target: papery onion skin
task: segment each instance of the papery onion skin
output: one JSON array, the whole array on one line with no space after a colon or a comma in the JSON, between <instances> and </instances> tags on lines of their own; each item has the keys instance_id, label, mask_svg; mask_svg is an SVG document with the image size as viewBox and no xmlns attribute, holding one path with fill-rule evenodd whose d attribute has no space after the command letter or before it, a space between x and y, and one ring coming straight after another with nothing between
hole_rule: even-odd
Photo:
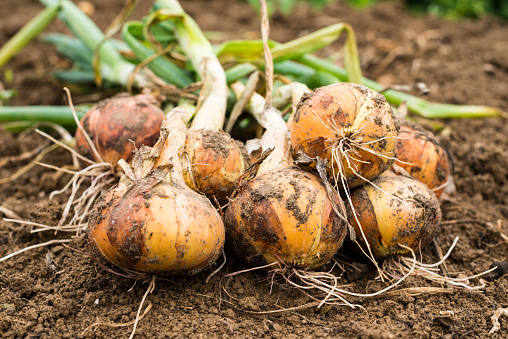
<instances>
[{"instance_id":1,"label":"papery onion skin","mask_svg":"<svg viewBox=\"0 0 508 339\"><path fill-rule=\"evenodd\" d=\"M97 149L103 161L116 165L120 159L129 160L132 156L134 147L147 146L153 146L157 140L160 132L160 127L165 115L161 109L159 100L156 96L142 94L134 96L122 94L112 98L102 101L90 109L81 120L82 125ZM100 160L95 155L87 141L81 129L77 129L75 137L76 141L76 149L81 155L96 161Z\"/></svg>"},{"instance_id":2,"label":"papery onion skin","mask_svg":"<svg viewBox=\"0 0 508 339\"><path fill-rule=\"evenodd\" d=\"M234 189L238 178L243 174L248 165L249 160L244 147L241 143L234 140L225 132L221 130L201 129L189 129L186 134L186 139L183 152L180 158L183 168L183 172L185 181L189 187L196 191L204 194L213 201L215 197L219 203L226 203L229 196Z\"/></svg>"},{"instance_id":3,"label":"papery onion skin","mask_svg":"<svg viewBox=\"0 0 508 339\"><path fill-rule=\"evenodd\" d=\"M417 125L406 121L401 124L396 148L397 158L395 164L403 168L412 176L416 179L426 184L435 194L438 200L443 192L453 170L453 164L451 156L445 147L429 132Z\"/></svg>"},{"instance_id":4,"label":"papery onion skin","mask_svg":"<svg viewBox=\"0 0 508 339\"><path fill-rule=\"evenodd\" d=\"M329 160L327 165L330 170L330 176L336 177L340 169L337 159L343 164L345 177L350 188L366 183L364 179L371 180L390 167L395 157L395 146L399 126L391 108L385 98L380 94L362 85L347 83L338 83L316 89L310 93L302 96L292 120L289 125L293 152L295 156L300 151L312 158L318 157ZM339 156L335 160L332 156L334 151L333 146L346 139L343 145L343 150L351 150L348 163L344 156ZM355 171L361 176L355 175Z\"/></svg>"},{"instance_id":5,"label":"papery onion skin","mask_svg":"<svg viewBox=\"0 0 508 339\"><path fill-rule=\"evenodd\" d=\"M110 262L125 269L143 272L178 274L194 274L212 265L220 254L225 240L225 232L222 219L206 198L177 182L158 181L157 176L150 175L134 183L126 184L123 180L97 202L88 224L88 235L89 243Z\"/></svg>"},{"instance_id":6,"label":"papery onion skin","mask_svg":"<svg viewBox=\"0 0 508 339\"><path fill-rule=\"evenodd\" d=\"M333 209L325 188L317 176L294 167L290 167L280 170L268 171L239 187L239 194L231 198L225 217L228 246L241 258L251 265L258 266L278 262L294 268L308 270L319 268L331 259L341 246L347 232L345 225ZM333 199L341 199L338 195Z\"/></svg>"},{"instance_id":7,"label":"papery onion skin","mask_svg":"<svg viewBox=\"0 0 508 339\"><path fill-rule=\"evenodd\" d=\"M408 254L409 250L402 248L398 244L406 246L416 252L425 246L433 239L440 229L441 213L439 203L433 192L424 184L417 180L408 176L399 175L387 170L370 184L359 187L351 191L352 206L358 214L358 221L353 215L352 207L348 205L348 221L355 228L357 242L367 251L360 229L361 225L373 254L376 259L383 259L390 256Z\"/></svg>"}]
</instances>

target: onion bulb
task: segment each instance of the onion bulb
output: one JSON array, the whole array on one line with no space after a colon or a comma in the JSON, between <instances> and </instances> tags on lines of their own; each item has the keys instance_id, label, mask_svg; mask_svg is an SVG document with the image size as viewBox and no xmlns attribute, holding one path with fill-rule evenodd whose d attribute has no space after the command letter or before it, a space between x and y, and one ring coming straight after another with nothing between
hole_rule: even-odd
<instances>
[{"instance_id":1,"label":"onion bulb","mask_svg":"<svg viewBox=\"0 0 508 339\"><path fill-rule=\"evenodd\" d=\"M353 188L373 179L390 167L395 157L395 149L397 133L399 127L391 108L385 98L380 94L364 86L350 83L339 83L315 89L311 93L303 95L298 105L290 126L291 143L294 154L301 152L312 158L319 157L327 160L330 173L341 187L348 187Z\"/></svg>"},{"instance_id":2,"label":"onion bulb","mask_svg":"<svg viewBox=\"0 0 508 339\"><path fill-rule=\"evenodd\" d=\"M99 199L89 220L88 227L88 242L108 261L125 269L143 272L164 272L174 274L193 274L213 264L221 252L225 239L225 231L221 217L206 198L187 187L182 176L178 156L185 141L185 126L182 120L173 114L171 123L161 130L161 138L153 149L146 147L138 150L133 160L131 169L126 168L126 173L117 185ZM158 157L163 158L166 165L153 167Z\"/></svg>"},{"instance_id":3,"label":"onion bulb","mask_svg":"<svg viewBox=\"0 0 508 339\"><path fill-rule=\"evenodd\" d=\"M418 251L430 242L439 231L441 219L441 213L439 203L433 192L424 184L411 177L387 171L382 174L372 182L351 191L352 208L348 205L348 221L355 228L357 239L362 247L367 251L360 227L363 231L374 258L381 259L395 255L408 254L409 250L398 245L410 248L414 251Z\"/></svg>"},{"instance_id":4,"label":"onion bulb","mask_svg":"<svg viewBox=\"0 0 508 339\"><path fill-rule=\"evenodd\" d=\"M299 269L310 270L318 268L330 260L340 248L347 233L343 222L334 211L324 186L317 176L294 167L288 167L281 170L268 171L241 186L239 194L233 197L225 214L229 247L250 264L257 265L269 264L277 262ZM338 195L333 199L341 199Z\"/></svg>"},{"instance_id":5,"label":"onion bulb","mask_svg":"<svg viewBox=\"0 0 508 339\"><path fill-rule=\"evenodd\" d=\"M397 156L396 164L406 170L411 176L427 185L435 194L438 200L444 190L453 169L452 158L447 150L431 133L424 130L415 124L406 121L401 124L396 148Z\"/></svg>"},{"instance_id":6,"label":"onion bulb","mask_svg":"<svg viewBox=\"0 0 508 339\"><path fill-rule=\"evenodd\" d=\"M183 153L180 158L183 168L183 172L185 181L189 187L196 191L204 194L211 199L215 198L221 203L227 202L227 199L235 187L236 181L244 172L248 165L248 157L242 143L234 140L227 133L222 130L202 129L188 129Z\"/></svg>"},{"instance_id":7,"label":"onion bulb","mask_svg":"<svg viewBox=\"0 0 508 339\"><path fill-rule=\"evenodd\" d=\"M144 145L153 146L157 140L161 124L165 116L160 107L160 101L154 95L140 95L132 96L123 94L103 101L91 108L82 118L81 123L99 154L100 158L93 152L82 130L78 129L75 136L76 142L76 148L79 153L87 158L102 162L103 161L116 165L120 159L129 160L132 156L134 147Z\"/></svg>"}]
</instances>

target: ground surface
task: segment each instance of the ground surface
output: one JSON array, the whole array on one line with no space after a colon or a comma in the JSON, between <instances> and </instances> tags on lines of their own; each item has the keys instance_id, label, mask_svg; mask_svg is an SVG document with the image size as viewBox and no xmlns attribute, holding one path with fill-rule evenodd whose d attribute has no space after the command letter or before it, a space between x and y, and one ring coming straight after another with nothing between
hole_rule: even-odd
<instances>
[{"instance_id":1,"label":"ground surface","mask_svg":"<svg viewBox=\"0 0 508 339\"><path fill-rule=\"evenodd\" d=\"M336 307L319 310L315 308L277 314L252 315L229 307L225 301L219 309L219 282L224 273L237 271L245 267L230 257L224 269L205 284L207 272L194 277L157 280L155 290L146 300L153 306L139 324L136 337L158 338L175 337L339 337L385 338L406 337L483 338L508 336L508 317L501 317L501 328L494 336L487 334L492 326L491 317L496 309L508 307L508 275L488 280L484 289L477 291L456 289L452 292L414 295L399 293L368 300L356 300L363 308ZM435 18L410 16L398 3L386 2L368 10L355 11L340 3L331 5L321 12L312 12L306 7L298 8L291 18L276 16L272 18L272 38L283 42L329 24L346 21L356 29L364 74L387 85L403 85L423 81L430 89L429 100L458 104L492 105L508 111L508 23L490 17L474 22L451 22ZM132 321L148 285L112 274L102 269L87 256L58 245L29 251L0 263L0 333L5 337L127 337L133 326L111 328L103 325L84 330L94 322L125 323ZM449 148L455 159L455 191L442 201L443 218L447 221L437 239L444 252L457 236L461 237L457 247L446 263L449 272L471 275L487 270L494 261L507 261L508 244L503 241L497 226L508 235L508 124L504 119L441 121L447 128L437 136ZM2 71L4 87L18 89L19 95L10 102L17 105L63 104L62 85L47 80L49 71L65 64L54 50L40 43L33 43L7 65L13 72L13 81L7 84ZM68 178L54 176L53 171L37 167L14 182L0 186L0 204L25 219L51 225L56 224L62 212L64 197L47 198L53 190L61 188ZM272 288L262 272L250 272L224 281L231 302L238 308L255 311L275 310L280 307L296 307L310 301L301 293L276 284ZM235 1L185 1L184 6L205 30L224 32L226 37L258 36L257 14L245 4ZM45 233L30 234L27 227L0 220L0 257L37 243L68 236ZM0 44L4 44L26 21L41 10L42 6L36 0L20 0L5 3L0 14ZM42 138L32 133L15 135L0 130L0 157L4 158L31 150L42 142ZM96 8L94 18L105 29L124 1L94 1ZM360 292L371 292L384 286L374 281L375 271L369 268L365 274L347 276L352 288ZM60 166L69 164L70 159L66 151L55 151L42 160ZM9 163L0 169L0 178L6 178L27 162ZM403 284L403 288L417 286L444 287L412 277ZM423 251L423 260L430 263L438 260L432 247ZM86 240L80 236L68 245L86 251ZM56 273L45 262L48 251L53 255ZM144 1L138 10L137 17L145 13L149 1ZM65 31L61 24L53 24L50 31ZM338 43L326 51L331 54L342 46ZM452 220L466 221L454 224Z\"/></svg>"}]
</instances>

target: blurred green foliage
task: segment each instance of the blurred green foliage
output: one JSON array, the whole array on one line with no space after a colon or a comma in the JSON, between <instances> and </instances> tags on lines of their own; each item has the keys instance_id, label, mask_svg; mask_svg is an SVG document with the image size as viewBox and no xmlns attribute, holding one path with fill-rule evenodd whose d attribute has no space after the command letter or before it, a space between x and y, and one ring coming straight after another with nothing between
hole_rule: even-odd
<instances>
[{"instance_id":1,"label":"blurred green foliage","mask_svg":"<svg viewBox=\"0 0 508 339\"><path fill-rule=\"evenodd\" d=\"M508 20L508 0L404 0L410 10L418 12L425 12L433 15L442 16L453 19L468 18L479 18L489 14L496 15Z\"/></svg>"},{"instance_id":2,"label":"blurred green foliage","mask_svg":"<svg viewBox=\"0 0 508 339\"><path fill-rule=\"evenodd\" d=\"M310 4L311 8L315 10L318 10L322 8L328 3L335 1L333 0L267 0L268 13L272 14L279 11L283 15L289 15L292 11L295 6L299 3L306 3ZM245 0L250 4L259 11L259 0ZM366 0L369 1L376 1L374 0Z\"/></svg>"},{"instance_id":3,"label":"blurred green foliage","mask_svg":"<svg viewBox=\"0 0 508 339\"><path fill-rule=\"evenodd\" d=\"M433 15L446 17L451 19L472 18L479 18L488 14L492 14L508 20L508 0L398 0L404 2L412 13L427 13ZM267 0L267 4L269 9L269 13L279 12L284 15L289 15L297 4L304 2L310 4L311 8L317 10L321 9L327 4L335 0ZM363 8L371 6L378 2L387 0L341 0L345 1L353 7L358 8ZM246 0L254 7L259 10L259 0Z\"/></svg>"}]
</instances>

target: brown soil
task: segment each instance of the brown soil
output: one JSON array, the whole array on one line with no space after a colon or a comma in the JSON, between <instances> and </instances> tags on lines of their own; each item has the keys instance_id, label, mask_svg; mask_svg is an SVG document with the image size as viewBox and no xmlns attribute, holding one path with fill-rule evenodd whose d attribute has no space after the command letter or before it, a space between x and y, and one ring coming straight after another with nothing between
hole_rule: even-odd
<instances>
[{"instance_id":1,"label":"brown soil","mask_svg":"<svg viewBox=\"0 0 508 339\"><path fill-rule=\"evenodd\" d=\"M393 338L400 337L487 338L492 325L491 317L496 309L508 307L508 276L492 275L482 290L454 289L452 293L410 294L398 293L367 300L356 300L362 307L311 308L275 314L252 315L238 309L261 311L304 305L311 300L303 294L275 281L273 286L262 271L241 274L221 281L227 293L220 293L220 281L224 274L244 269L243 264L228 254L228 262L221 272L205 283L208 272L191 277L160 279L145 302L153 307L139 323L136 337L158 338L175 337L334 337ZM385 2L367 10L355 11L338 2L319 12L314 12L305 6L299 7L292 17L273 16L271 36L278 41L286 41L332 23L345 21L355 27L364 74L386 85L409 85L422 81L430 88L429 100L449 103L489 105L508 111L508 40L508 23L490 17L477 21L452 22L430 17L416 17L409 15L400 3ZM127 337L133 326L120 327L96 326L85 331L93 322L126 323L132 321L148 284L112 274L99 266L89 257L59 245L29 251L0 263L0 333L7 338L108 337ZM483 272L495 262L507 261L508 246L499 233L508 234L508 123L499 119L441 121L446 127L437 137L454 155L456 190L442 200L444 225L436 240L444 252L458 235L459 243L446 263L447 272L469 275ZM14 78L9 84L2 71L1 80L6 88L18 89L19 95L10 103L19 105L64 104L62 86L47 79L51 70L68 65L53 49L35 41L14 58L4 69L12 69ZM52 170L36 167L12 183L1 185L0 205L16 213L23 219L50 225L56 224L64 208L65 196L58 195L50 201L49 193L64 186L69 177L55 175ZM184 1L184 6L205 30L223 32L225 38L258 36L258 15L243 2L221 1ZM55 238L66 238L69 234L31 233L29 227L1 220L0 225L0 256ZM43 8L37 1L19 0L5 3L0 14L0 44L4 44L23 24ZM29 151L44 141L34 133L12 134L0 130L0 157L4 158ZM375 270L358 258L350 258L361 271L348 272L345 277L355 291L369 292L382 288L385 284L374 280ZM104 30L124 1L94 1L96 11L93 17ZM65 150L57 150L44 157L43 161L58 166L70 165L70 157ZM27 162L10 162L0 169L0 178L6 178ZM410 278L401 287L428 286L443 287L419 278ZM508 337L508 316L500 318L501 328L493 337ZM81 235L68 244L81 251L87 251L86 240ZM438 260L432 245L422 253L424 263ZM342 39L326 50L330 54L341 49ZM138 9L136 17L142 16L150 2L146 0ZM67 32L61 23L54 23L49 30ZM235 306L224 301L219 309L221 295ZM77 100L85 101L90 98L77 96Z\"/></svg>"}]
</instances>

